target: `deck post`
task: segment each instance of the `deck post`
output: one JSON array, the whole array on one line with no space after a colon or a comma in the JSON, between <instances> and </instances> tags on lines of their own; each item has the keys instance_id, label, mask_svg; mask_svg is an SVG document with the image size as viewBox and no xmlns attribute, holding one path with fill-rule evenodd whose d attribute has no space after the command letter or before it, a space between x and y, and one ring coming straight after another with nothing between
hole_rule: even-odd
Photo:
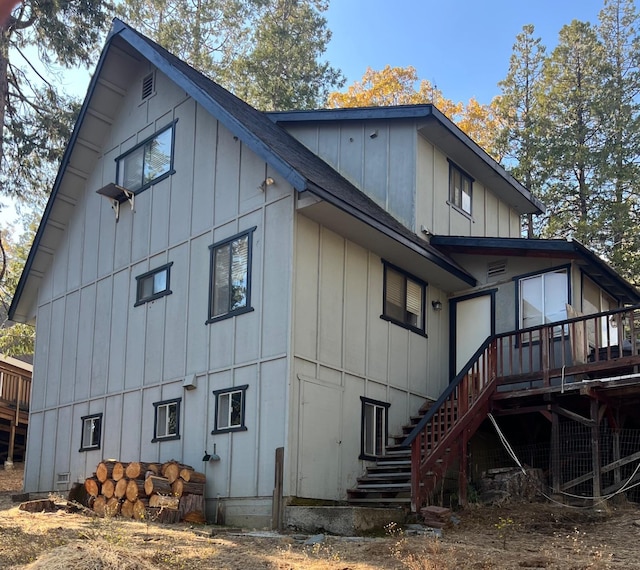
<instances>
[{"instance_id":1,"label":"deck post","mask_svg":"<svg viewBox=\"0 0 640 570\"><path fill-rule=\"evenodd\" d=\"M467 504L468 469L468 431L465 427L461 435L460 442L460 458L459 481L459 505L466 508Z\"/></svg>"},{"instance_id":2,"label":"deck post","mask_svg":"<svg viewBox=\"0 0 640 570\"><path fill-rule=\"evenodd\" d=\"M620 426L619 409L616 409L616 419L615 417L616 425L613 431L613 448L612 453L614 462L620 460ZM616 467L614 470L614 482L617 488L621 482L621 477L620 468Z\"/></svg>"},{"instance_id":3,"label":"deck post","mask_svg":"<svg viewBox=\"0 0 640 570\"><path fill-rule=\"evenodd\" d=\"M593 424L591 430L592 463L593 471L593 497L598 499L601 495L601 473L600 460L599 437L599 401L595 398L591 398L590 405L590 413Z\"/></svg>"},{"instance_id":4,"label":"deck post","mask_svg":"<svg viewBox=\"0 0 640 570\"><path fill-rule=\"evenodd\" d=\"M560 493L561 489L560 457L560 436L559 415L552 410L551 413L551 460L552 488L554 493Z\"/></svg>"}]
</instances>

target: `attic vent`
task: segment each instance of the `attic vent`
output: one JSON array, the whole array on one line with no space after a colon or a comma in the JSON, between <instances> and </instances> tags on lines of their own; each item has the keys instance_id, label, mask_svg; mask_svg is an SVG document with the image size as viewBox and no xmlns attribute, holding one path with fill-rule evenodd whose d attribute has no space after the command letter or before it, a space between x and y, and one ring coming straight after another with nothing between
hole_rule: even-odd
<instances>
[{"instance_id":1,"label":"attic vent","mask_svg":"<svg viewBox=\"0 0 640 570\"><path fill-rule=\"evenodd\" d=\"M506 273L507 261L505 260L501 260L497 261L488 263L487 268L487 278L490 279L494 278L498 276Z\"/></svg>"},{"instance_id":2,"label":"attic vent","mask_svg":"<svg viewBox=\"0 0 640 570\"><path fill-rule=\"evenodd\" d=\"M151 73L143 78L142 83L142 100L149 98L154 92L154 75L155 74Z\"/></svg>"}]
</instances>

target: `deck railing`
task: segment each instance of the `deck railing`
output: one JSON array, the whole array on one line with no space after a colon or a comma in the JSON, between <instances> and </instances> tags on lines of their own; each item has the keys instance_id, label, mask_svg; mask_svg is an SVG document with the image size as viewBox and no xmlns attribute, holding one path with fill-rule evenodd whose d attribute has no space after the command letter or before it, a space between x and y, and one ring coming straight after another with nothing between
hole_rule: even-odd
<instances>
[{"instance_id":1,"label":"deck railing","mask_svg":"<svg viewBox=\"0 0 640 570\"><path fill-rule=\"evenodd\" d=\"M562 321L489 337L462 369L403 442L412 449L412 507L414 511L424 503L430 491L428 480L433 477L445 453L460 446L460 456L464 456L467 441L483 421L490 410L492 398L497 392L543 390L581 380L587 377L640 377L634 370L640 363L640 306L581 316ZM466 462L461 467L461 494L463 481L466 477Z\"/></svg>"},{"instance_id":2,"label":"deck railing","mask_svg":"<svg viewBox=\"0 0 640 570\"><path fill-rule=\"evenodd\" d=\"M26 376L5 370L0 366L0 405L10 405L13 407L18 407L22 410L28 410L29 406L31 391L31 378Z\"/></svg>"}]
</instances>

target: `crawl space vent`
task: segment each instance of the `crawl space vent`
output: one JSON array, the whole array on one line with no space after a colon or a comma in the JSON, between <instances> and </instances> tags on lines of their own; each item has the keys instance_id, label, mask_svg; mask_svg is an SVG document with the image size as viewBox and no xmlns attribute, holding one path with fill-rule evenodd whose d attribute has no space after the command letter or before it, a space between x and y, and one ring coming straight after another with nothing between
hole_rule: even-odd
<instances>
[{"instance_id":1,"label":"crawl space vent","mask_svg":"<svg viewBox=\"0 0 640 570\"><path fill-rule=\"evenodd\" d=\"M144 77L142 81L142 100L149 98L154 92L154 75L155 74L151 73Z\"/></svg>"},{"instance_id":2,"label":"crawl space vent","mask_svg":"<svg viewBox=\"0 0 640 570\"><path fill-rule=\"evenodd\" d=\"M488 263L487 268L487 275L488 281L498 276L502 275L506 273L506 268L507 264L506 260L501 260L497 261Z\"/></svg>"}]
</instances>

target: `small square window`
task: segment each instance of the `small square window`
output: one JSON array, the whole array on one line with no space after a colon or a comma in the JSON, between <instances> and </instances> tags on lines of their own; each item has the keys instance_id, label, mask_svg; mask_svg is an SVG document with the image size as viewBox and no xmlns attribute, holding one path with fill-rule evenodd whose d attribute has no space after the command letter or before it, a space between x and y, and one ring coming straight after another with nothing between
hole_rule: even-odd
<instances>
[{"instance_id":1,"label":"small square window","mask_svg":"<svg viewBox=\"0 0 640 570\"><path fill-rule=\"evenodd\" d=\"M361 397L362 406L361 423L361 448L360 459L372 460L385 454L386 445L388 437L388 410L391 404L371 399Z\"/></svg>"},{"instance_id":2,"label":"small square window","mask_svg":"<svg viewBox=\"0 0 640 570\"><path fill-rule=\"evenodd\" d=\"M215 427L212 433L221 433L235 431L242 431L247 429L245 425L245 394L248 384L242 386L215 391L212 392L215 398Z\"/></svg>"},{"instance_id":3,"label":"small square window","mask_svg":"<svg viewBox=\"0 0 640 570\"><path fill-rule=\"evenodd\" d=\"M420 280L389 264L384 263L384 298L382 318L424 335L425 327L425 298L426 284Z\"/></svg>"},{"instance_id":4,"label":"small square window","mask_svg":"<svg viewBox=\"0 0 640 570\"><path fill-rule=\"evenodd\" d=\"M135 306L137 306L172 293L169 288L170 284L170 269L173 263L172 262L163 266L136 277L137 283L137 289Z\"/></svg>"},{"instance_id":5,"label":"small square window","mask_svg":"<svg viewBox=\"0 0 640 570\"><path fill-rule=\"evenodd\" d=\"M79 451L86 451L100 449L101 443L101 427L103 413L81 417L82 425L81 447Z\"/></svg>"},{"instance_id":6,"label":"small square window","mask_svg":"<svg viewBox=\"0 0 640 570\"><path fill-rule=\"evenodd\" d=\"M209 312L208 323L225 318L251 311L251 265L252 235L255 227L248 231L211 246L211 266Z\"/></svg>"},{"instance_id":7,"label":"small square window","mask_svg":"<svg viewBox=\"0 0 640 570\"><path fill-rule=\"evenodd\" d=\"M181 398L170 400L154 403L155 413L154 433L153 442L165 440L179 439L180 411Z\"/></svg>"},{"instance_id":8,"label":"small square window","mask_svg":"<svg viewBox=\"0 0 640 570\"><path fill-rule=\"evenodd\" d=\"M141 191L173 173L174 127L173 123L127 152L116 158L117 170L117 184L130 191L136 193Z\"/></svg>"},{"instance_id":9,"label":"small square window","mask_svg":"<svg viewBox=\"0 0 640 570\"><path fill-rule=\"evenodd\" d=\"M449 165L449 202L466 214L471 215L472 207L472 191L473 179L458 167L450 162Z\"/></svg>"}]
</instances>

